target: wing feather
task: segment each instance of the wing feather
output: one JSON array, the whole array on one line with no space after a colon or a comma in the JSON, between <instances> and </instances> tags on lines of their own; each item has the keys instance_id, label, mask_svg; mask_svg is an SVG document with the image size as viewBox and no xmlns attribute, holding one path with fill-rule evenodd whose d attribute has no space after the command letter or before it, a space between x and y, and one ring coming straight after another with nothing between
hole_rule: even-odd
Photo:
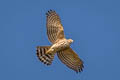
<instances>
[{"instance_id":1,"label":"wing feather","mask_svg":"<svg viewBox=\"0 0 120 80\"><path fill-rule=\"evenodd\" d=\"M48 39L51 41L49 42L55 43L56 41L56 40L64 38L64 33L63 26L62 26L60 18L58 14L54 11L51 10L46 13L47 21L46 25L47 29L47 31Z\"/></svg>"},{"instance_id":2,"label":"wing feather","mask_svg":"<svg viewBox=\"0 0 120 80\"><path fill-rule=\"evenodd\" d=\"M74 51L70 48L69 48L65 50L57 53L58 56L61 61L62 62L68 67L71 69L72 69L77 72L81 72L84 66L83 67L83 62Z\"/></svg>"}]
</instances>

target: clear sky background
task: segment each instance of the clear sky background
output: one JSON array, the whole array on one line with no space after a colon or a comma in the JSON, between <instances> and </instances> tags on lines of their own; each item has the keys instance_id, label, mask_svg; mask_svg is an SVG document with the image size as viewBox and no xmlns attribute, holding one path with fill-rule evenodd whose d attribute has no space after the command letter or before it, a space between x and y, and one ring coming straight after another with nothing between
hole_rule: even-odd
<instances>
[{"instance_id":1,"label":"clear sky background","mask_svg":"<svg viewBox=\"0 0 120 80\"><path fill-rule=\"evenodd\" d=\"M114 0L0 0L0 80L120 80L120 1ZM52 65L51 66L47 66L41 63L36 56L36 46L41 45L50 45L50 43L46 35L46 18L45 14L49 9L53 9L54 10L60 15L65 32L66 38L71 38L75 41L74 42L71 46L84 62L84 64L85 68L84 68L83 72L82 72L78 74L61 63L57 56L55 58Z\"/></svg>"}]
</instances>

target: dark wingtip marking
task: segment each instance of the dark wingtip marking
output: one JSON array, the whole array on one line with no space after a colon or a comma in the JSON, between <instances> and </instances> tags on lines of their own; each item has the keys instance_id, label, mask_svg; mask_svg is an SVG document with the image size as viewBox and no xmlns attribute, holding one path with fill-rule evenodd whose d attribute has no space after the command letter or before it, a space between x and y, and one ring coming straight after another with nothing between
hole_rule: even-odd
<instances>
[{"instance_id":1,"label":"dark wingtip marking","mask_svg":"<svg viewBox=\"0 0 120 80\"><path fill-rule=\"evenodd\" d=\"M50 9L49 11L54 11Z\"/></svg>"},{"instance_id":2,"label":"dark wingtip marking","mask_svg":"<svg viewBox=\"0 0 120 80\"><path fill-rule=\"evenodd\" d=\"M84 68L84 65L82 65L82 68Z\"/></svg>"},{"instance_id":3,"label":"dark wingtip marking","mask_svg":"<svg viewBox=\"0 0 120 80\"><path fill-rule=\"evenodd\" d=\"M48 16L50 16L48 15L52 13L56 11L51 9L47 11L46 15Z\"/></svg>"},{"instance_id":4,"label":"dark wingtip marking","mask_svg":"<svg viewBox=\"0 0 120 80\"><path fill-rule=\"evenodd\" d=\"M82 72L84 67L84 65L82 63L79 67L78 65L78 70L75 72L79 73L77 72Z\"/></svg>"},{"instance_id":5,"label":"dark wingtip marking","mask_svg":"<svg viewBox=\"0 0 120 80\"><path fill-rule=\"evenodd\" d=\"M83 71L83 68L81 68L81 71Z\"/></svg>"}]
</instances>

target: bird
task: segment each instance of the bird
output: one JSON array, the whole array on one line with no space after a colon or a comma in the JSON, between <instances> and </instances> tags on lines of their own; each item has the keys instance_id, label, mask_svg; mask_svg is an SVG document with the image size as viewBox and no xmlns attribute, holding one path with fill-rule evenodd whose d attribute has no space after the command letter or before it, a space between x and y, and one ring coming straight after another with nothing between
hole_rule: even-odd
<instances>
[{"instance_id":1,"label":"bird","mask_svg":"<svg viewBox=\"0 0 120 80\"><path fill-rule=\"evenodd\" d=\"M57 11L52 10L48 10L50 11L47 11L46 16L46 26L48 39L51 43L51 45L45 46L37 46L37 48L36 53L39 60L43 63L49 66L50 65L51 65L55 55L56 53L61 62L67 66L69 68L73 70L78 73L79 72L83 71L84 66L83 63L83 62L76 53L75 50L74 52L70 46L72 42L73 44L73 40L71 39L66 39L64 33L64 29L61 23L61 20L59 16L56 12Z\"/></svg>"}]
</instances>

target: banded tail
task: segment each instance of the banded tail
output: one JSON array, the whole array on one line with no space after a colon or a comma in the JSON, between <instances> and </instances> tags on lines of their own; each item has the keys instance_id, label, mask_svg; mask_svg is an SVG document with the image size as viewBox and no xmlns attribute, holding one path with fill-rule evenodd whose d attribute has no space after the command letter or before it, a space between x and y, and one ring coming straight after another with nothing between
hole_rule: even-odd
<instances>
[{"instance_id":1,"label":"banded tail","mask_svg":"<svg viewBox=\"0 0 120 80\"><path fill-rule=\"evenodd\" d=\"M37 46L37 56L41 62L42 62L47 65L50 65L52 62L54 58L54 54L46 54L47 50L51 47L49 46Z\"/></svg>"}]
</instances>

